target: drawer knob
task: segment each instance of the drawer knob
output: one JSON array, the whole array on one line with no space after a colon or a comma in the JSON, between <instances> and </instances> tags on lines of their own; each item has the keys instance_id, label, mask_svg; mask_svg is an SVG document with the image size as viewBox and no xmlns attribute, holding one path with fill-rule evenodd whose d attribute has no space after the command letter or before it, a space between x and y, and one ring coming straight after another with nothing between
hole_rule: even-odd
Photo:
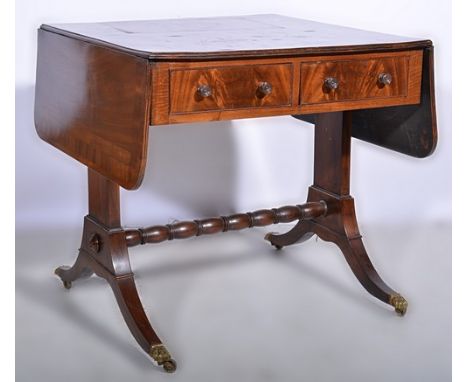
<instances>
[{"instance_id":1,"label":"drawer knob","mask_svg":"<svg viewBox=\"0 0 468 382\"><path fill-rule=\"evenodd\" d=\"M386 85L390 85L392 81L392 75L389 73L381 73L378 78L380 84L386 86Z\"/></svg>"},{"instance_id":2,"label":"drawer knob","mask_svg":"<svg viewBox=\"0 0 468 382\"><path fill-rule=\"evenodd\" d=\"M273 89L271 84L268 82L261 82L258 84L257 91L257 96L260 98L262 98L270 94L270 92L271 94Z\"/></svg>"},{"instance_id":3,"label":"drawer knob","mask_svg":"<svg viewBox=\"0 0 468 382\"><path fill-rule=\"evenodd\" d=\"M328 77L324 80L324 84L325 88L329 91L333 91L339 88L339 82L337 78L333 77Z\"/></svg>"},{"instance_id":4,"label":"drawer knob","mask_svg":"<svg viewBox=\"0 0 468 382\"><path fill-rule=\"evenodd\" d=\"M206 98L211 96L212 94L212 90L210 86L205 84L203 85L199 85L197 89L197 94L203 98Z\"/></svg>"}]
</instances>

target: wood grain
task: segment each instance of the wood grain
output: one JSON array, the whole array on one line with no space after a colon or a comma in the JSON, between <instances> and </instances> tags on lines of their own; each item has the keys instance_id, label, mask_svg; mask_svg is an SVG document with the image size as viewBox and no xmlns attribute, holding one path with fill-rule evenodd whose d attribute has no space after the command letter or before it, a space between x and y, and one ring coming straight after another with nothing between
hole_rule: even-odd
<instances>
[{"instance_id":1,"label":"wood grain","mask_svg":"<svg viewBox=\"0 0 468 382\"><path fill-rule=\"evenodd\" d=\"M301 105L354 100L385 98L399 96L406 96L408 91L408 71L409 57L405 56L401 57L379 58L363 60L350 58L349 60L328 60L302 64L301 83ZM390 73L393 81L388 85L382 87L379 83L379 75L383 73ZM326 78L336 78L339 87L335 90L326 89L324 82Z\"/></svg>"},{"instance_id":2,"label":"wood grain","mask_svg":"<svg viewBox=\"0 0 468 382\"><path fill-rule=\"evenodd\" d=\"M407 308L394 304L395 297L400 295L387 285L378 273L371 261L364 246L357 222L353 198L349 195L352 112L344 113L325 113L317 115L315 122L314 185L309 188L307 202L317 202L323 200L327 205L327 214L300 221L289 231L283 234L269 234L265 237L273 245L279 248L306 240L316 233L322 240L335 243L340 249L348 264L355 276L361 284L369 293L383 302L393 306L398 314L404 314ZM405 300L400 296L401 302Z\"/></svg>"},{"instance_id":3,"label":"wood grain","mask_svg":"<svg viewBox=\"0 0 468 382\"><path fill-rule=\"evenodd\" d=\"M156 347L163 347L161 340L152 327L141 302L135 282L130 263L125 233L120 224L120 212L119 185L90 169L88 175L89 215L85 217L83 230L82 241L77 260L72 267L63 266L56 269L55 273L60 277L65 287L69 289L75 281L81 278L88 277L94 273L106 280L112 289L122 315L131 333L141 348L168 372L173 372L177 366L168 352L164 347L164 357L156 356L152 350Z\"/></svg>"},{"instance_id":4,"label":"wood grain","mask_svg":"<svg viewBox=\"0 0 468 382\"><path fill-rule=\"evenodd\" d=\"M226 67L212 67L201 69L189 69L171 70L170 75L170 113L174 114L200 111L219 110L230 110L228 109L280 106L291 105L292 81L292 64L264 65L252 65L241 65ZM258 92L258 85L263 82L268 82L272 87L272 93L262 97ZM198 85L208 85L212 90L212 96L203 98L198 95L197 91Z\"/></svg>"},{"instance_id":5,"label":"wood grain","mask_svg":"<svg viewBox=\"0 0 468 382\"><path fill-rule=\"evenodd\" d=\"M134 246L149 243L159 243L168 240L190 238L190 237L230 231L281 223L287 223L301 219L308 219L326 214L327 212L327 205L323 202L318 201L316 202L293 206L284 206L279 208L258 210L253 212L243 213L239 213L227 216L190 221L183 221L172 224L152 226L147 228L127 229L126 234L127 246Z\"/></svg>"},{"instance_id":6,"label":"wood grain","mask_svg":"<svg viewBox=\"0 0 468 382\"><path fill-rule=\"evenodd\" d=\"M352 135L357 138L379 146L415 157L423 158L432 154L436 147L438 137L435 98L434 63L434 48L424 48L422 68L423 67L420 102L414 105L403 105L392 107L369 110L358 110L353 113L353 122Z\"/></svg>"},{"instance_id":7,"label":"wood grain","mask_svg":"<svg viewBox=\"0 0 468 382\"><path fill-rule=\"evenodd\" d=\"M151 125L223 120L291 114L293 115L374 108L401 105L418 104L420 96L422 64L422 50L414 50L401 52L302 57L283 59L274 58L251 60L158 63L152 64L152 87L153 91ZM269 104L268 97L261 99L256 98L253 90L262 78L267 78L273 83L275 91L279 87L285 93L282 105L278 100L280 95L275 93ZM344 91L339 90L337 98L328 97L323 93L322 84L326 74L335 75L340 77ZM196 88L199 83L211 84L214 93L213 97L201 100L196 98ZM383 69L393 74L393 84L384 88L378 88L376 78ZM329 68L321 73L309 69L322 66ZM284 105L286 94L291 96L289 105ZM291 77L291 88L286 87L286 80ZM282 74L270 75L269 71Z\"/></svg>"},{"instance_id":8,"label":"wood grain","mask_svg":"<svg viewBox=\"0 0 468 382\"><path fill-rule=\"evenodd\" d=\"M147 60L45 31L39 29L36 90L35 101L35 124L37 132L41 138L67 154L127 189L137 188L142 180L146 163L150 97L150 66Z\"/></svg>"},{"instance_id":9,"label":"wood grain","mask_svg":"<svg viewBox=\"0 0 468 382\"><path fill-rule=\"evenodd\" d=\"M279 235L271 233L265 238L278 248L305 240L315 234L338 245L355 276L367 291L402 314L406 311L407 302L382 280L368 257L358 228L353 199L349 194L350 182L351 136L416 156L428 155L434 149L437 138L435 114L432 43L427 40L409 39L272 15L183 20L150 21L43 26L39 32L35 117L36 129L41 138L89 167L88 177L89 213L84 220L83 237L77 260L72 267L60 267L55 271L68 289L75 280L95 274L106 279L112 289L126 323L141 348L168 372L174 372L176 364L151 326L139 297L129 259L128 246L151 243L299 220L291 231ZM315 125L314 183L304 204L136 229L122 229L120 216L120 187L137 188L143 177L146 162L148 125L258 117L292 114ZM339 79L341 86L334 94L323 94L323 81L328 75ZM377 86L376 78L383 71L393 76L393 83L384 87ZM197 87L208 84L212 89L197 100ZM258 86L266 81L273 87L259 96Z\"/></svg>"},{"instance_id":10,"label":"wood grain","mask_svg":"<svg viewBox=\"0 0 468 382\"><path fill-rule=\"evenodd\" d=\"M102 46L108 47L152 60L163 61L183 61L272 57L287 57L311 55L353 53L374 51L405 50L430 46L431 42L424 39L391 35L279 15L267 14L261 15L154 20L43 25L44 29Z\"/></svg>"}]
</instances>

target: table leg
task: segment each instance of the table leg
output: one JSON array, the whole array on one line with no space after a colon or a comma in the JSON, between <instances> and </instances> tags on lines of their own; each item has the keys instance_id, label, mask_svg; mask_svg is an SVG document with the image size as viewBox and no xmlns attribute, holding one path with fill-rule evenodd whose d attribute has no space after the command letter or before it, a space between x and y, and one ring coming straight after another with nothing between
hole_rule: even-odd
<instances>
[{"instance_id":1,"label":"table leg","mask_svg":"<svg viewBox=\"0 0 468 382\"><path fill-rule=\"evenodd\" d=\"M353 273L366 290L380 300L393 306L398 314L402 315L406 314L407 302L403 297L388 286L380 277L367 254L359 231L354 208L354 200L349 194L351 129L351 113L330 113L318 114L315 119L314 185L309 188L308 202L326 201L327 207L327 215L316 218L300 220L293 229L283 235L269 234L265 238L278 248L300 242L316 233L323 240L335 243L341 250Z\"/></svg>"},{"instance_id":2,"label":"table leg","mask_svg":"<svg viewBox=\"0 0 468 382\"><path fill-rule=\"evenodd\" d=\"M270 241L278 250L286 246L303 242L309 239L314 235L310 228L309 220L300 220L291 230L285 233L281 234L271 232L265 235L265 240Z\"/></svg>"},{"instance_id":3,"label":"table leg","mask_svg":"<svg viewBox=\"0 0 468 382\"><path fill-rule=\"evenodd\" d=\"M111 287L125 321L133 336L143 349L160 365L168 372L173 372L176 368L175 362L153 329L147 317L138 294L129 260L125 231L121 226L120 219L120 203L119 186L89 169L89 215L85 217L82 242L78 257L73 267L59 267L55 272L62 280L65 287L69 289L73 281L83 277L89 276L93 273L105 279Z\"/></svg>"},{"instance_id":4,"label":"table leg","mask_svg":"<svg viewBox=\"0 0 468 382\"><path fill-rule=\"evenodd\" d=\"M77 259L72 267L67 266L63 266L59 267L55 270L55 274L60 277L66 289L70 289L72 285L72 282L78 279L91 277L95 272L90 268L88 260L84 251L80 250Z\"/></svg>"}]
</instances>

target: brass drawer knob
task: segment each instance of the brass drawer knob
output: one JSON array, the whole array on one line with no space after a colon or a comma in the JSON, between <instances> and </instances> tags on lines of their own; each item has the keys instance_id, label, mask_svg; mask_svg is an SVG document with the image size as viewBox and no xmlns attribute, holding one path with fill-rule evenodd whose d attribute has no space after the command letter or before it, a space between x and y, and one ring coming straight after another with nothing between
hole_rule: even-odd
<instances>
[{"instance_id":1,"label":"brass drawer knob","mask_svg":"<svg viewBox=\"0 0 468 382\"><path fill-rule=\"evenodd\" d=\"M392 75L389 73L381 73L378 78L379 83L382 85L387 86L385 85L390 85L392 81Z\"/></svg>"},{"instance_id":2,"label":"brass drawer knob","mask_svg":"<svg viewBox=\"0 0 468 382\"><path fill-rule=\"evenodd\" d=\"M212 90L210 86L205 84L201 85L199 85L197 89L197 93L200 97L205 98L210 97L212 94Z\"/></svg>"},{"instance_id":3,"label":"brass drawer knob","mask_svg":"<svg viewBox=\"0 0 468 382\"><path fill-rule=\"evenodd\" d=\"M333 77L327 77L324 81L324 86L328 91L332 91L337 90L339 86L339 82L337 78Z\"/></svg>"},{"instance_id":4,"label":"brass drawer knob","mask_svg":"<svg viewBox=\"0 0 468 382\"><path fill-rule=\"evenodd\" d=\"M258 84L257 91L257 96L260 98L262 98L270 94L271 94L273 89L271 84L270 83L265 81L266 82L261 82Z\"/></svg>"}]
</instances>

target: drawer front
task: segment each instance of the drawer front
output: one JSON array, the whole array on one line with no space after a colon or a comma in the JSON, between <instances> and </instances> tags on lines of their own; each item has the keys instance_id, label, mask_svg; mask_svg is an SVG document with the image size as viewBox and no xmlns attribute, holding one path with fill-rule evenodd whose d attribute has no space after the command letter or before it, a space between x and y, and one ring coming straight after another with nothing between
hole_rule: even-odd
<instances>
[{"instance_id":1,"label":"drawer front","mask_svg":"<svg viewBox=\"0 0 468 382\"><path fill-rule=\"evenodd\" d=\"M409 56L396 56L383 58L367 59L356 59L326 60L301 64L301 82L300 101L301 105L333 102L352 101L398 97L405 97L408 92Z\"/></svg>"},{"instance_id":2,"label":"drawer front","mask_svg":"<svg viewBox=\"0 0 468 382\"><path fill-rule=\"evenodd\" d=\"M250 108L287 106L291 105L292 85L292 64L267 64L263 65L253 65L184 69L174 69L170 71L170 114Z\"/></svg>"}]
</instances>

